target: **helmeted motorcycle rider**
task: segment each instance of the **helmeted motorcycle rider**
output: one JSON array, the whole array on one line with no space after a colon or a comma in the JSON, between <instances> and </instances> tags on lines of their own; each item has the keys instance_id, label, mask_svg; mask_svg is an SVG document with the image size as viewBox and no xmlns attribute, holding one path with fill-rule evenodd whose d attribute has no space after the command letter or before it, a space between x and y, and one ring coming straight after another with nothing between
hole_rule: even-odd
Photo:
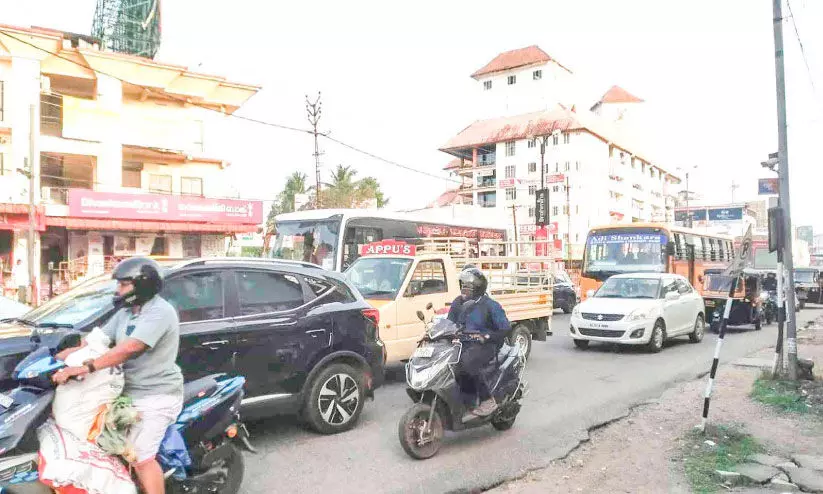
<instances>
[{"instance_id":1,"label":"helmeted motorcycle rider","mask_svg":"<svg viewBox=\"0 0 823 494\"><path fill-rule=\"evenodd\" d=\"M762 286L765 291L770 292L777 291L777 280L776 273L769 272L763 281Z\"/></svg>"},{"instance_id":2,"label":"helmeted motorcycle rider","mask_svg":"<svg viewBox=\"0 0 823 494\"><path fill-rule=\"evenodd\" d=\"M511 326L501 305L487 295L488 282L484 274L475 267L465 267L459 276L459 283L462 294L453 301L447 318L463 328L463 334L471 337L471 341L464 342L460 361L455 369L457 379L464 394L476 394L480 401L479 405L470 412L477 416L488 416L496 410L497 406L483 370L494 358Z\"/></svg>"},{"instance_id":3,"label":"helmeted motorcycle rider","mask_svg":"<svg viewBox=\"0 0 823 494\"><path fill-rule=\"evenodd\" d=\"M55 374L53 380L60 385L72 377L119 365L123 366L125 385L123 393L132 399L133 406L140 414L140 421L132 427L129 439L135 448L136 460L133 465L142 488L147 494L161 494L165 491L163 471L155 458L168 427L175 421L183 406L183 375L176 362L179 344L179 319L174 307L158 295L163 287L162 268L153 260L142 256L121 261L115 268L112 276L117 282L115 305L121 307L103 328L103 332L114 342L115 346L98 358L85 361L82 366L65 368ZM85 340L80 347L65 350L56 356L62 360L85 345Z\"/></svg>"}]
</instances>

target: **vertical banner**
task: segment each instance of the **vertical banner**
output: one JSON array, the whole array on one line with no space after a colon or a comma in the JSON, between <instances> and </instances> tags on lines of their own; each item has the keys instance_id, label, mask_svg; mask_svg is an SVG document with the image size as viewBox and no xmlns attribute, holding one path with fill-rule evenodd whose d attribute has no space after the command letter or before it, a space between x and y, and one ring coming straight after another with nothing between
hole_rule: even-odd
<instances>
[{"instance_id":1,"label":"vertical banner","mask_svg":"<svg viewBox=\"0 0 823 494\"><path fill-rule=\"evenodd\" d=\"M536 204L535 211L536 225L539 227L544 227L549 223L549 219L548 215L549 211L549 198L548 189L544 188L536 191Z\"/></svg>"}]
</instances>

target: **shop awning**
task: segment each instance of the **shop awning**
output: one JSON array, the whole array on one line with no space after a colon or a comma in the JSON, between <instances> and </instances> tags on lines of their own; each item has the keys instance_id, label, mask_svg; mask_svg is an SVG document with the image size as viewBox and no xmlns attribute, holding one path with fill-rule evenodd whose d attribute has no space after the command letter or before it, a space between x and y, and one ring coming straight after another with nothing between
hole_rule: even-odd
<instances>
[{"instance_id":1,"label":"shop awning","mask_svg":"<svg viewBox=\"0 0 823 494\"><path fill-rule=\"evenodd\" d=\"M103 230L126 231L171 232L223 233L253 233L258 231L259 225L216 223L170 222L98 219L91 219L64 217L55 217L51 216L46 218L46 225L51 226L57 226L75 230Z\"/></svg>"}]
</instances>

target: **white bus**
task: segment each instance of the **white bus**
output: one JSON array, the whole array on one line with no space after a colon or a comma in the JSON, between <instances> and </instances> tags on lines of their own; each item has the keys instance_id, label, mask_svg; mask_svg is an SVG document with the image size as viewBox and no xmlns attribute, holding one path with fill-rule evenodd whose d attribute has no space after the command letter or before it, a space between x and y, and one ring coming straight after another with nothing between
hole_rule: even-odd
<instances>
[{"instance_id":1,"label":"white bus","mask_svg":"<svg viewBox=\"0 0 823 494\"><path fill-rule=\"evenodd\" d=\"M275 236L267 253L271 257L314 263L328 270L343 271L360 256L360 250L362 246L385 240L412 242L422 238L464 238L473 241L506 241L506 227L493 219L464 221L459 219L445 218L447 211L440 213L424 210L408 213L386 212L378 210L344 209L321 209L282 214L275 218ZM475 257L483 254L500 256L500 252L475 252Z\"/></svg>"}]
</instances>

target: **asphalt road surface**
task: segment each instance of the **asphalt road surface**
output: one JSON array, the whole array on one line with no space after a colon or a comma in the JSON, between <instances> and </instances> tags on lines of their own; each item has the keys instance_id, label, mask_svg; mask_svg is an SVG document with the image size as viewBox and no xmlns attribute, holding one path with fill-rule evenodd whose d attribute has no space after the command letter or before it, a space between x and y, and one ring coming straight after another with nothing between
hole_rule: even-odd
<instances>
[{"instance_id":1,"label":"asphalt road surface","mask_svg":"<svg viewBox=\"0 0 823 494\"><path fill-rule=\"evenodd\" d=\"M526 376L530 389L514 427L507 432L498 432L490 426L457 433L449 433L438 455L427 461L414 461L403 452L397 437L398 420L412 403L406 394L402 369L390 369L388 384L377 390L375 400L367 403L359 424L349 432L333 436L322 436L308 431L294 419L278 418L251 425L253 443L259 450L258 455L247 455L243 493L311 493L418 492L427 494L489 488L564 455L586 437L588 429L623 416L630 407L656 397L672 384L706 374L711 364L717 336L708 333L701 344L690 344L686 338L670 341L660 354L650 354L638 349L593 344L586 352L575 349L568 335L568 316L556 313L553 320L554 335L545 342L535 342L527 366ZM724 362L732 361L762 348L775 346L776 325L772 324L761 331L733 330L726 336L722 356ZM809 306L798 315L800 325L823 314L823 307ZM717 385L722 386L722 372Z\"/></svg>"}]
</instances>

